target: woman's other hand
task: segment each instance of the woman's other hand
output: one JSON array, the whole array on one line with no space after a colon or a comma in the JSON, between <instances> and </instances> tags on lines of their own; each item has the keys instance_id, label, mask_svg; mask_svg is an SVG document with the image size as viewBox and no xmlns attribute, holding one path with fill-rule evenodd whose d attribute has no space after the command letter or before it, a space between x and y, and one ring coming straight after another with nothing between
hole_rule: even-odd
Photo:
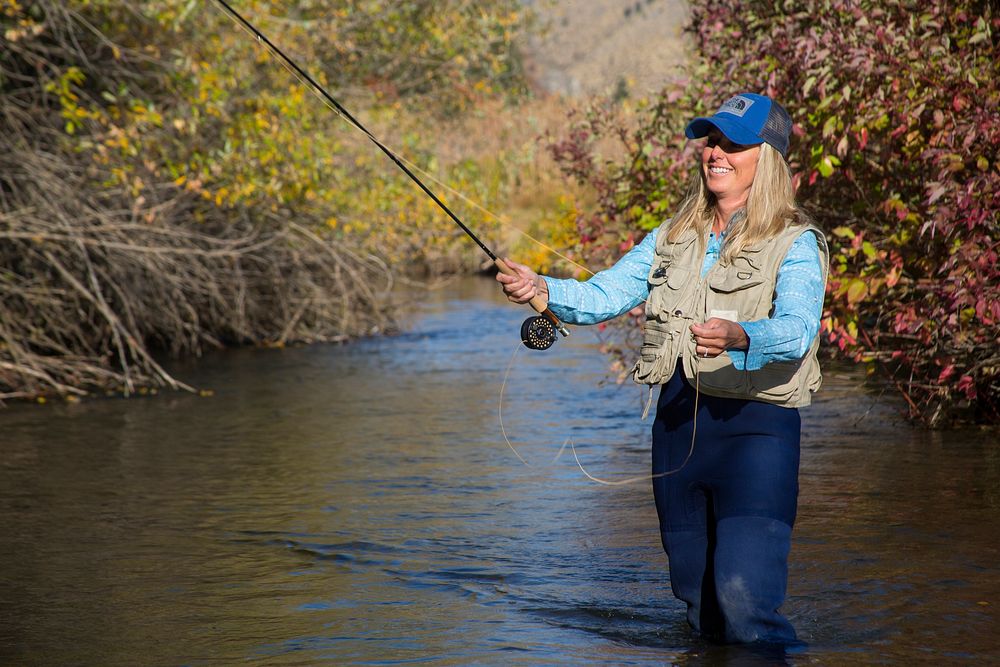
<instances>
[{"instance_id":1,"label":"woman's other hand","mask_svg":"<svg viewBox=\"0 0 1000 667\"><path fill-rule=\"evenodd\" d=\"M696 344L696 354L700 357L715 357L730 349L741 350L747 349L749 345L749 340L743 328L736 322L719 318L711 318L702 324L693 324L690 328Z\"/></svg>"},{"instance_id":2,"label":"woman's other hand","mask_svg":"<svg viewBox=\"0 0 1000 667\"><path fill-rule=\"evenodd\" d=\"M547 304L548 298L548 290L544 279L528 267L505 258L503 262L517 275L509 275L499 271L496 275L497 281L501 283L504 292L509 300L515 303L523 304L528 302L537 295Z\"/></svg>"}]
</instances>

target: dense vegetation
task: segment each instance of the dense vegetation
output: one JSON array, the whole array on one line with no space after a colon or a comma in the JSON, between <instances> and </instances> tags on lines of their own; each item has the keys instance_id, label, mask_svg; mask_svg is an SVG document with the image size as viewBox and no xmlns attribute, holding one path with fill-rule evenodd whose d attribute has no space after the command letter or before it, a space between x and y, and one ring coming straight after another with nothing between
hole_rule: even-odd
<instances>
[{"instance_id":1,"label":"dense vegetation","mask_svg":"<svg viewBox=\"0 0 1000 667\"><path fill-rule=\"evenodd\" d=\"M207 346L341 340L391 327L387 294L396 261L417 269L460 268L470 255L460 234L358 134L352 131L213 3L182 0L0 0L0 292L0 398L83 394L97 389L129 392L180 384L163 369L154 353L198 354ZM360 110L380 137L445 182L488 204L505 184L484 165L467 159L441 164L442 151L430 152L437 125L485 104L522 95L525 86L513 42L528 20L515 2L344 0L338 2L251 0L233 3L319 78L351 109Z\"/></svg>"},{"instance_id":2,"label":"dense vegetation","mask_svg":"<svg viewBox=\"0 0 1000 667\"><path fill-rule=\"evenodd\" d=\"M689 80L670 84L649 103L602 103L573 118L571 129L551 144L551 154L588 194L571 200L544 178L544 160L531 141L556 105L532 108L515 42L531 25L518 1L244 0L233 4L309 70L389 145L407 157L490 244L501 250L517 239L455 193L507 214L560 247L573 246L590 266L606 265L672 212L684 190L694 159L681 133L685 122L738 90L764 91L785 102L796 121L791 160L801 200L829 233L834 259L822 331L829 351L867 364L907 399L913 417L934 424L1000 418L1000 311L997 245L1000 180L1000 81L996 9L986 0L927 3L905 0L692 1L692 33L696 50ZM157 363L159 353L190 354L230 343L271 344L339 340L392 327L391 276L478 269L482 258L421 193L212 2L174 0L0 0L0 392L0 397L37 397L182 386ZM544 252L522 249L517 256L541 269L569 269Z\"/></svg>"},{"instance_id":3,"label":"dense vegetation","mask_svg":"<svg viewBox=\"0 0 1000 667\"><path fill-rule=\"evenodd\" d=\"M829 234L833 261L823 331L830 350L880 371L908 402L911 416L936 426L960 420L1000 421L1000 264L998 258L1000 199L1000 18L987 0L929 3L910 0L793 0L747 3L736 0L696 0L691 3L697 60L691 80L671 85L644 112L636 130L628 128L613 108L599 106L576 121L573 131L551 145L565 172L595 189L599 204L579 220L580 250L594 265L605 265L670 214L677 203L694 162L681 134L685 123L693 114L711 113L724 98L742 90L765 92L784 102L796 122L790 159L801 199ZM596 147L610 138L618 140L625 159L602 159Z\"/></svg>"}]
</instances>

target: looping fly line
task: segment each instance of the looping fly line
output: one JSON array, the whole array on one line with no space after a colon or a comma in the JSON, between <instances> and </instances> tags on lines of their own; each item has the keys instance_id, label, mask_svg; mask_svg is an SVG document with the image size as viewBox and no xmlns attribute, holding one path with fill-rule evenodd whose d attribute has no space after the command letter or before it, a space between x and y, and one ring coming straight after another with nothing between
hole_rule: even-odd
<instances>
[{"instance_id":1,"label":"looping fly line","mask_svg":"<svg viewBox=\"0 0 1000 667\"><path fill-rule=\"evenodd\" d=\"M636 476L615 480L600 478L590 473L585 467L581 461L574 443L571 437L567 437L549 465L555 464L560 458L567 447L570 447L576 464L584 475L592 481L605 486L623 486L646 481L650 481L676 474L685 467L694 453L697 431L697 418L699 399L700 371L695 376L695 397L693 411L692 435L689 449L683 461L678 467L671 470L659 473ZM528 468L536 467L525 459L512 443L506 430L503 418L503 406L506 389L511 371L521 346L517 344L506 367L499 392L498 403L498 417L502 436L507 445L518 459Z\"/></svg>"},{"instance_id":2,"label":"looping fly line","mask_svg":"<svg viewBox=\"0 0 1000 667\"><path fill-rule=\"evenodd\" d=\"M414 172L419 173L427 179L503 225L511 228L541 247L590 275L594 272L521 229L502 216L495 213L437 178L409 160L402 157L377 138L355 118L304 70L285 54L224 0L215 0L223 12L245 32L265 47L294 77L348 124L363 134L387 156L469 236L493 261L499 261L495 254L451 211L449 207L416 176ZM591 474L580 461L575 445L570 437L566 439L551 462L557 462L568 445L571 449L575 460L582 473L589 479L599 484L611 486L623 485L651 480L675 474L685 467L693 454L696 438L700 372L696 372L693 427L691 445L687 455L679 467L670 471L615 480L602 479ZM503 421L503 400L510 373L518 351L516 347L505 372L499 395L498 413L501 431L505 442L519 460L528 467L534 467L517 450L508 437ZM518 347L526 341L519 341Z\"/></svg>"},{"instance_id":3,"label":"looping fly line","mask_svg":"<svg viewBox=\"0 0 1000 667\"><path fill-rule=\"evenodd\" d=\"M593 271L528 233L503 216L494 212L431 174L403 156L375 136L339 103L303 69L284 53L224 0L216 0L224 14L242 30L266 48L284 68L327 107L355 129L363 134L391 159L429 196L494 260L494 255L451 211L448 207L415 176L414 172L503 225L510 228L547 251L592 276Z\"/></svg>"}]
</instances>

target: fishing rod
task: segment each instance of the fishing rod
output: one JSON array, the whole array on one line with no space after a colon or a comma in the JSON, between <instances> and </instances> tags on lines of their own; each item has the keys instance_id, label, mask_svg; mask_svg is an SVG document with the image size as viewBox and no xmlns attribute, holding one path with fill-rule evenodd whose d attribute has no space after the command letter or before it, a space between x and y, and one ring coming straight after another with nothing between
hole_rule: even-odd
<instances>
[{"instance_id":1,"label":"fishing rod","mask_svg":"<svg viewBox=\"0 0 1000 667\"><path fill-rule=\"evenodd\" d=\"M335 99L307 72L275 45L249 21L238 12L225 0L215 0L225 12L263 43L328 102L346 120L363 133L401 170L482 249L501 273L515 277L519 276L508 264L501 259L429 188L387 147L366 128ZM542 299L538 294L528 302L539 315L526 319L521 328L522 342L531 349L545 350L556 341L556 332L568 337L568 330Z\"/></svg>"}]
</instances>

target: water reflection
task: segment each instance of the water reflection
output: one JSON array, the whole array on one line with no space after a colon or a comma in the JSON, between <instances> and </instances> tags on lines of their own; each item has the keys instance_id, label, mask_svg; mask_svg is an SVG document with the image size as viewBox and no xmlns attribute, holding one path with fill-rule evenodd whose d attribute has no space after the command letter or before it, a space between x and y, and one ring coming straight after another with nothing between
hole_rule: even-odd
<instances>
[{"instance_id":1,"label":"water reflection","mask_svg":"<svg viewBox=\"0 0 1000 667\"><path fill-rule=\"evenodd\" d=\"M4 411L4 452L0 466L0 587L0 662L20 664L204 664L254 660L268 664L429 662L435 664L839 664L1000 658L996 628L1000 451L991 433L921 433L899 422L889 398L873 405L852 368L833 371L815 407L804 411L802 493L786 611L810 647L800 654L781 657L701 644L689 637L680 605L672 599L647 484L605 488L583 478L569 454L550 462L565 438L572 435L589 470L605 478L648 471L648 426L638 422L644 396L638 388L601 385L603 365L592 330L579 329L548 353L521 354L511 374L504 423L531 468L520 463L501 440L497 425L497 395L524 311L502 304L486 280L465 282L421 305L406 335L343 347L242 351L212 356L177 372L216 393L212 398L178 395L55 406L11 406Z\"/></svg>"}]
</instances>

